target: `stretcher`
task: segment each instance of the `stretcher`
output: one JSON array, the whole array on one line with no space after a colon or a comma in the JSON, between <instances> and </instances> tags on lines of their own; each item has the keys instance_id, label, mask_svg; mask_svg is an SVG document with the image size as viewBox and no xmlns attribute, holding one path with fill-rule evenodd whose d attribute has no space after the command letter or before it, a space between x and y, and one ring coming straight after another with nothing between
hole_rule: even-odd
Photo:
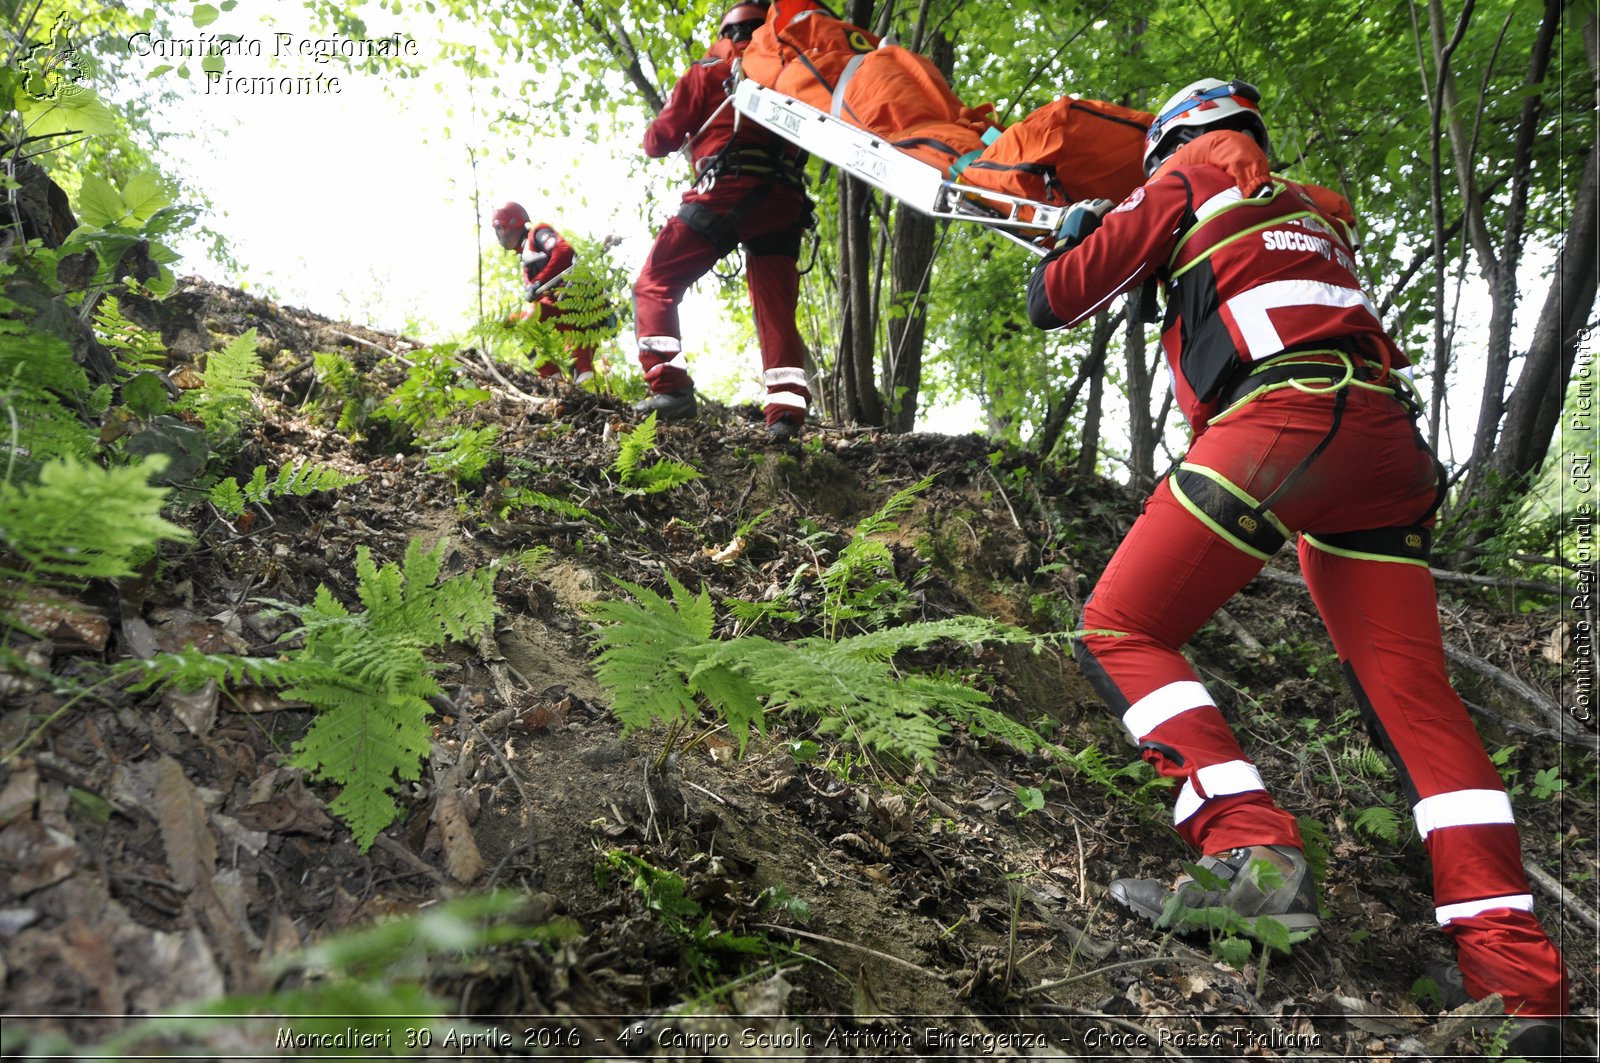
<instances>
[{"instance_id":1,"label":"stretcher","mask_svg":"<svg viewBox=\"0 0 1600 1063\"><path fill-rule=\"evenodd\" d=\"M1051 244L1045 243L1058 228L1067 208L949 181L940 169L904 153L883 138L746 78L739 82L731 101L735 109L788 141L917 210L937 218L983 224L1040 256L1047 254Z\"/></svg>"}]
</instances>

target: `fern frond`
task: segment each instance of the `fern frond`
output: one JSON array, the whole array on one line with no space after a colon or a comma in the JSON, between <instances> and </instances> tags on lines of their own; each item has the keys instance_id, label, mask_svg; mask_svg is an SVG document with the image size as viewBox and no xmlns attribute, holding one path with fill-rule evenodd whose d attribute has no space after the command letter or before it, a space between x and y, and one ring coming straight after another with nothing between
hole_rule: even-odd
<instances>
[{"instance_id":1,"label":"fern frond","mask_svg":"<svg viewBox=\"0 0 1600 1063\"><path fill-rule=\"evenodd\" d=\"M630 482L637 474L643 457L654 448L657 431L657 415L653 411L645 420L634 428L632 432L621 436L619 442L619 452L612 468L623 482Z\"/></svg>"},{"instance_id":2,"label":"fern frond","mask_svg":"<svg viewBox=\"0 0 1600 1063\"><path fill-rule=\"evenodd\" d=\"M1363 808L1357 815L1352 824L1354 829L1376 839L1392 844L1399 843L1401 821L1399 816L1391 807L1380 805Z\"/></svg>"},{"instance_id":3,"label":"fern frond","mask_svg":"<svg viewBox=\"0 0 1600 1063\"><path fill-rule=\"evenodd\" d=\"M209 502L225 517L230 519L240 516L246 507L246 498L235 477L227 477L214 485L208 495Z\"/></svg>"},{"instance_id":4,"label":"fern frond","mask_svg":"<svg viewBox=\"0 0 1600 1063\"><path fill-rule=\"evenodd\" d=\"M166 349L159 333L138 326L123 315L117 297L107 294L96 306L94 317L95 330L102 343L111 350L119 367L129 373L158 370L163 366Z\"/></svg>"},{"instance_id":5,"label":"fern frond","mask_svg":"<svg viewBox=\"0 0 1600 1063\"><path fill-rule=\"evenodd\" d=\"M500 498L499 517L506 520L512 513L525 508L534 508L568 518L604 526L608 523L600 516L574 503L522 487L515 487Z\"/></svg>"},{"instance_id":6,"label":"fern frond","mask_svg":"<svg viewBox=\"0 0 1600 1063\"><path fill-rule=\"evenodd\" d=\"M320 710L309 732L297 745L290 764L306 769L313 779L333 781L342 789L329 805L350 828L359 847L365 852L379 832L396 819L400 811L392 796L397 780L408 781L419 779L422 760L430 748L431 732L426 719L432 710L425 699L410 696L388 699L332 682L293 685L285 689L284 695L308 702Z\"/></svg>"},{"instance_id":7,"label":"fern frond","mask_svg":"<svg viewBox=\"0 0 1600 1063\"><path fill-rule=\"evenodd\" d=\"M643 458L655 445L657 430L657 415L653 411L633 432L623 437L619 446L619 453L611 468L618 474L618 490L625 494L654 494L668 491L701 477L700 473L691 466L671 459L661 459L649 466L641 465Z\"/></svg>"},{"instance_id":8,"label":"fern frond","mask_svg":"<svg viewBox=\"0 0 1600 1063\"><path fill-rule=\"evenodd\" d=\"M413 538L401 565L376 566L365 547L357 551L358 595L367 612L353 615L322 585L311 605L300 610L305 644L290 663L305 668L284 687L284 694L317 707L317 721L296 748L294 763L343 788L331 807L347 822L363 850L399 813L391 796L399 781L416 779L430 740L428 698L439 692L423 649L480 633L495 616L491 569L439 580L445 543L428 550Z\"/></svg>"},{"instance_id":9,"label":"fern frond","mask_svg":"<svg viewBox=\"0 0 1600 1063\"><path fill-rule=\"evenodd\" d=\"M249 481L242 488L235 477L226 477L213 486L208 499L225 516L230 518L239 516L249 502L264 505L274 498L285 496L301 497L350 485L364 480L365 476L348 474L327 466L317 466L309 461L281 466L275 478L269 481L266 465L257 465Z\"/></svg>"},{"instance_id":10,"label":"fern frond","mask_svg":"<svg viewBox=\"0 0 1600 1063\"><path fill-rule=\"evenodd\" d=\"M911 508L917 497L935 481L935 475L929 475L918 482L897 492L888 499L880 509L860 522L855 530L854 537L858 542L873 535L897 529L896 518Z\"/></svg>"},{"instance_id":11,"label":"fern frond","mask_svg":"<svg viewBox=\"0 0 1600 1063\"><path fill-rule=\"evenodd\" d=\"M177 408L194 413L213 437L232 438L254 408L255 397L263 371L256 349L258 332L252 327L226 344L223 348L208 355L202 377L202 387L186 392Z\"/></svg>"},{"instance_id":12,"label":"fern frond","mask_svg":"<svg viewBox=\"0 0 1600 1063\"><path fill-rule=\"evenodd\" d=\"M685 677L690 665L682 655L704 647L705 639L689 631L671 602L645 588L617 580L637 601L608 600L592 604L589 611L604 624L594 638L599 650L596 660L595 678L613 695L613 710L628 732L647 727L655 718L669 723L692 717L697 711L693 688Z\"/></svg>"},{"instance_id":13,"label":"fern frond","mask_svg":"<svg viewBox=\"0 0 1600 1063\"><path fill-rule=\"evenodd\" d=\"M73 409L91 394L87 374L73 359L70 347L58 337L29 329L17 322L0 319L0 455L27 458L29 466L53 458L89 458L96 442L92 431Z\"/></svg>"},{"instance_id":14,"label":"fern frond","mask_svg":"<svg viewBox=\"0 0 1600 1063\"><path fill-rule=\"evenodd\" d=\"M20 573L29 578L79 581L96 578L113 578L132 574L137 562L161 541L187 542L191 534L159 516L167 492L148 483L149 469L141 465L104 469L77 460L57 459L42 466L36 486L0 482L0 545L20 563Z\"/></svg>"},{"instance_id":15,"label":"fern frond","mask_svg":"<svg viewBox=\"0 0 1600 1063\"><path fill-rule=\"evenodd\" d=\"M304 665L274 658L260 658L223 654L207 654L190 647L175 653L159 653L148 659L133 659L119 663L113 670L115 675L136 677L128 689L135 692L171 686L183 692L192 692L211 681L225 688L244 685L279 686L307 675Z\"/></svg>"},{"instance_id":16,"label":"fern frond","mask_svg":"<svg viewBox=\"0 0 1600 1063\"><path fill-rule=\"evenodd\" d=\"M452 429L429 445L426 466L430 472L451 476L459 484L471 484L479 481L485 468L496 456L494 445L502 430L496 425L487 425L479 427L464 426Z\"/></svg>"}]
</instances>

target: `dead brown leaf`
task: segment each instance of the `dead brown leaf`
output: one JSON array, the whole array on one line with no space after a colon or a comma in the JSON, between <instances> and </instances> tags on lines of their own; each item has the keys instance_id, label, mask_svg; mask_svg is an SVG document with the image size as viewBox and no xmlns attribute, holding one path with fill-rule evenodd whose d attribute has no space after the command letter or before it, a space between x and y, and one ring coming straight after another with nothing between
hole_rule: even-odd
<instances>
[{"instance_id":1,"label":"dead brown leaf","mask_svg":"<svg viewBox=\"0 0 1600 1063\"><path fill-rule=\"evenodd\" d=\"M474 880L483 872L484 864L457 794L451 792L440 795L434 806L434 822L438 829L445 858L446 869L456 881L465 884Z\"/></svg>"},{"instance_id":2,"label":"dead brown leaf","mask_svg":"<svg viewBox=\"0 0 1600 1063\"><path fill-rule=\"evenodd\" d=\"M189 890L208 885L216 869L217 846L208 824L207 810L197 790L184 773L181 765L170 757L162 756L156 769L154 801L156 816L173 881Z\"/></svg>"},{"instance_id":3,"label":"dead brown leaf","mask_svg":"<svg viewBox=\"0 0 1600 1063\"><path fill-rule=\"evenodd\" d=\"M61 881L69 876L76 866L80 850L76 840L62 831L31 819L16 821L0 832L0 864L10 868L10 892L19 897Z\"/></svg>"}]
</instances>

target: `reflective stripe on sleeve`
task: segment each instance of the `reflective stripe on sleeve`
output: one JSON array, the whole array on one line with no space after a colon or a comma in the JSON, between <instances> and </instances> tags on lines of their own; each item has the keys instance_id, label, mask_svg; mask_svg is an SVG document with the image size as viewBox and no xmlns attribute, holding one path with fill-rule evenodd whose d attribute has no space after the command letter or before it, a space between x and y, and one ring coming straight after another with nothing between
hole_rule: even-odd
<instances>
[{"instance_id":1,"label":"reflective stripe on sleeve","mask_svg":"<svg viewBox=\"0 0 1600 1063\"><path fill-rule=\"evenodd\" d=\"M1436 920L1439 925L1443 926L1454 920L1478 915L1492 910L1505 909L1530 912L1534 909L1532 894L1522 894L1496 897L1457 903L1436 908Z\"/></svg>"},{"instance_id":2,"label":"reflective stripe on sleeve","mask_svg":"<svg viewBox=\"0 0 1600 1063\"><path fill-rule=\"evenodd\" d=\"M1247 792L1266 790L1257 768L1248 761L1236 760L1210 765L1199 769L1181 788L1174 809L1174 824L1181 824L1197 812L1205 800Z\"/></svg>"},{"instance_id":3,"label":"reflective stripe on sleeve","mask_svg":"<svg viewBox=\"0 0 1600 1063\"><path fill-rule=\"evenodd\" d=\"M639 349L643 351L658 352L681 352L681 341L678 337L668 336L639 336L638 341Z\"/></svg>"},{"instance_id":4,"label":"reflective stripe on sleeve","mask_svg":"<svg viewBox=\"0 0 1600 1063\"><path fill-rule=\"evenodd\" d=\"M1433 830L1449 827L1515 823L1512 808L1507 794L1503 790L1478 789L1453 791L1422 799L1412 808L1418 834L1425 840Z\"/></svg>"},{"instance_id":5,"label":"reflective stripe on sleeve","mask_svg":"<svg viewBox=\"0 0 1600 1063\"><path fill-rule=\"evenodd\" d=\"M773 406L786 406L804 410L808 407L804 397L790 392L775 392L769 391L766 397L766 405Z\"/></svg>"},{"instance_id":6,"label":"reflective stripe on sleeve","mask_svg":"<svg viewBox=\"0 0 1600 1063\"><path fill-rule=\"evenodd\" d=\"M1135 741L1141 741L1160 726L1178 715L1195 708L1216 705L1202 683L1189 680L1171 683L1161 687L1141 698L1124 713L1122 722Z\"/></svg>"}]
</instances>

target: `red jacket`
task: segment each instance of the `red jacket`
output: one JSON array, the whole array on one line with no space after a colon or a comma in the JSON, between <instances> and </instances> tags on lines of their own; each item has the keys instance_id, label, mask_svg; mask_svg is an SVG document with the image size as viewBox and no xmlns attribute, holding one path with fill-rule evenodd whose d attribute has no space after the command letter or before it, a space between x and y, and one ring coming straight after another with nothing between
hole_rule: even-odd
<instances>
[{"instance_id":1,"label":"red jacket","mask_svg":"<svg viewBox=\"0 0 1600 1063\"><path fill-rule=\"evenodd\" d=\"M726 85L732 73L731 61L745 50L749 43L719 39L702 59L696 62L680 77L665 106L647 128L643 142L647 157L662 158L681 148L692 137L691 154L697 176L707 163L727 147L734 151L748 147L798 157L800 151L753 120L743 117L734 109Z\"/></svg>"},{"instance_id":2,"label":"red jacket","mask_svg":"<svg viewBox=\"0 0 1600 1063\"><path fill-rule=\"evenodd\" d=\"M531 300L538 288L566 270L573 264L574 256L572 248L559 232L546 223L540 222L530 226L527 237L521 250L526 296Z\"/></svg>"},{"instance_id":3,"label":"red jacket","mask_svg":"<svg viewBox=\"0 0 1600 1063\"><path fill-rule=\"evenodd\" d=\"M1078 324L1153 275L1165 283L1168 305L1161 339L1173 376L1177 402L1197 434L1216 412L1217 391L1239 367L1297 347L1339 346L1388 367L1410 364L1385 332L1357 277L1354 257L1335 224L1300 185L1277 178L1262 197L1245 199L1229 172L1212 164L1166 168L1122 202L1080 244L1053 252L1036 271L1029 288L1029 317L1042 329Z\"/></svg>"}]
</instances>

